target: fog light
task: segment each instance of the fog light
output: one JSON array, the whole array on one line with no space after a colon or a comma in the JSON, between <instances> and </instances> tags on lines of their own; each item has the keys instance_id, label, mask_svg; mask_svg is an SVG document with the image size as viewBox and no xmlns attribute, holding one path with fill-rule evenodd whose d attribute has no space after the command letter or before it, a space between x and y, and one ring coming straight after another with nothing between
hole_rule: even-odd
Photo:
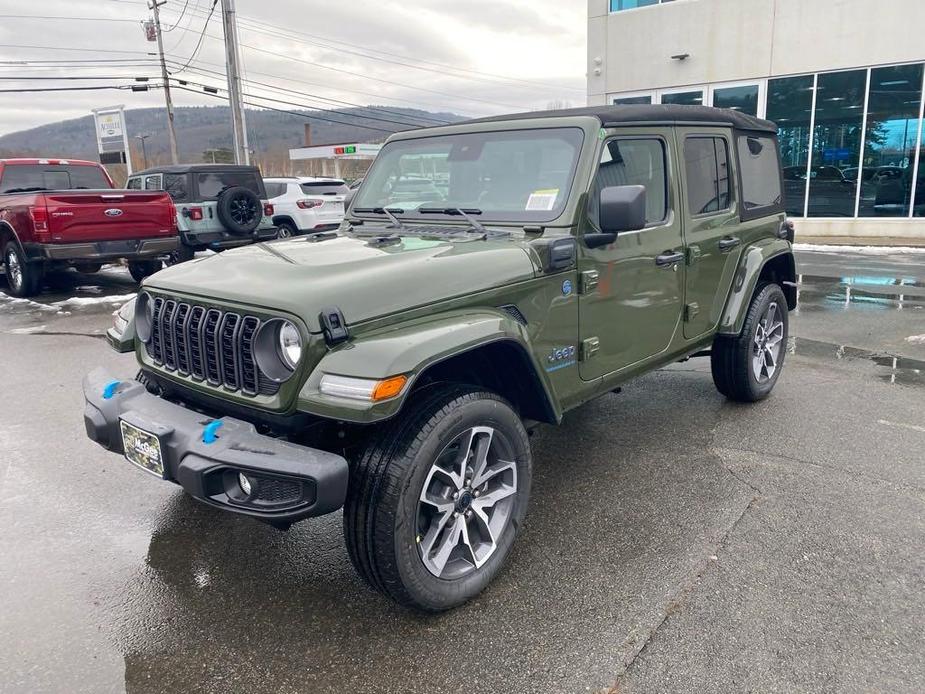
<instances>
[{"instance_id":1,"label":"fog light","mask_svg":"<svg viewBox=\"0 0 925 694\"><path fill-rule=\"evenodd\" d=\"M238 478L238 482L242 492L249 497L252 493L253 487L250 479L243 473L239 473Z\"/></svg>"}]
</instances>

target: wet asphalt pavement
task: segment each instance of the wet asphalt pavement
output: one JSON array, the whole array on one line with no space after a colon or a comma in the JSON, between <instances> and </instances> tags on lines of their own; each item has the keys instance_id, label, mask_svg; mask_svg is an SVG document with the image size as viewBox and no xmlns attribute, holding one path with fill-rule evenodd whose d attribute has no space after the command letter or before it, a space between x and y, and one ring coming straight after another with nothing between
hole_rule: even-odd
<instances>
[{"instance_id":1,"label":"wet asphalt pavement","mask_svg":"<svg viewBox=\"0 0 925 694\"><path fill-rule=\"evenodd\" d=\"M109 313L136 287L119 268L94 276L69 275L31 305L0 295L0 597L0 692L528 692L809 691L816 692L921 691L925 666L925 254L886 256L800 253L801 309L791 317L792 344L783 376L770 400L750 407L726 403L713 388L707 360L692 360L652 374L569 415L561 427L542 427L534 438L534 486L527 522L506 570L480 598L449 614L427 617L401 610L365 587L353 572L342 543L339 514L299 524L287 533L203 507L90 443L83 432L80 378L96 364L130 375L134 358L112 353L99 337L109 325Z\"/></svg>"}]
</instances>

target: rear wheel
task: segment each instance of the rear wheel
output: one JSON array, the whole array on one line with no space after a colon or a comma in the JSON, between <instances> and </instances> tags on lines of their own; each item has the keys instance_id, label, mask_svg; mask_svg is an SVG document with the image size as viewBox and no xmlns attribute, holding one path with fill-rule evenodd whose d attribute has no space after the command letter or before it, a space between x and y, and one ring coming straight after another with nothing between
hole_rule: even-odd
<instances>
[{"instance_id":1,"label":"rear wheel","mask_svg":"<svg viewBox=\"0 0 925 694\"><path fill-rule=\"evenodd\" d=\"M4 248L4 263L7 282L11 294L17 297L27 297L38 293L41 288L43 273L43 269L40 263L27 263L18 246L14 241L9 241Z\"/></svg>"},{"instance_id":2,"label":"rear wheel","mask_svg":"<svg viewBox=\"0 0 925 694\"><path fill-rule=\"evenodd\" d=\"M374 441L352 466L350 486L344 512L344 533L351 560L362 577L373 587L404 605L435 612L458 606L480 593L494 578L508 556L528 505L532 461L527 435L519 416L503 399L491 393L458 386L438 386L422 394Z\"/></svg>"},{"instance_id":3,"label":"rear wheel","mask_svg":"<svg viewBox=\"0 0 925 694\"><path fill-rule=\"evenodd\" d=\"M132 277L136 282L140 283L146 278L154 274L162 269L163 265L162 261L158 259L149 260L131 261L128 264L129 271Z\"/></svg>"},{"instance_id":4,"label":"rear wheel","mask_svg":"<svg viewBox=\"0 0 925 694\"><path fill-rule=\"evenodd\" d=\"M757 289L750 305L742 331L738 336L716 336L710 357L714 382L718 390L729 399L742 402L755 402L768 396L779 378L785 360L787 339L789 333L788 306L783 292L777 284L766 284Z\"/></svg>"},{"instance_id":5,"label":"rear wheel","mask_svg":"<svg viewBox=\"0 0 925 694\"><path fill-rule=\"evenodd\" d=\"M98 272L102 269L102 263L81 263L74 266L77 271L83 274L94 274Z\"/></svg>"},{"instance_id":6,"label":"rear wheel","mask_svg":"<svg viewBox=\"0 0 925 694\"><path fill-rule=\"evenodd\" d=\"M193 249L182 243L178 245L177 249L170 253L165 262L167 266L171 266L192 260L195 256L195 253Z\"/></svg>"},{"instance_id":7,"label":"rear wheel","mask_svg":"<svg viewBox=\"0 0 925 694\"><path fill-rule=\"evenodd\" d=\"M298 230L292 222L285 221L278 224L278 238L289 238L298 234Z\"/></svg>"}]
</instances>

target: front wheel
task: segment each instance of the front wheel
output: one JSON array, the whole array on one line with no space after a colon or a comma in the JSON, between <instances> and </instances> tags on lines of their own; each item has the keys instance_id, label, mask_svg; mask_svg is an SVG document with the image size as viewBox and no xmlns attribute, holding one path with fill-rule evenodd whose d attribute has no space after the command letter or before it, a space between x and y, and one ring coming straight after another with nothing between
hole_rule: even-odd
<instances>
[{"instance_id":1,"label":"front wheel","mask_svg":"<svg viewBox=\"0 0 925 694\"><path fill-rule=\"evenodd\" d=\"M742 331L738 336L717 336L714 340L711 356L712 375L717 389L729 399L741 402L756 402L768 396L778 380L785 360L787 339L789 333L788 306L782 289L776 284L767 284L757 289L752 299Z\"/></svg>"},{"instance_id":2,"label":"front wheel","mask_svg":"<svg viewBox=\"0 0 925 694\"><path fill-rule=\"evenodd\" d=\"M344 512L344 532L350 558L361 576L373 587L404 605L433 612L454 608L477 595L493 580L508 556L528 506L532 461L527 435L519 416L504 400L495 394L458 386L438 386L421 393L351 466L350 486Z\"/></svg>"},{"instance_id":3,"label":"front wheel","mask_svg":"<svg viewBox=\"0 0 925 694\"><path fill-rule=\"evenodd\" d=\"M281 239L294 237L298 234L298 230L292 222L285 221L278 224L278 234L277 238Z\"/></svg>"}]
</instances>

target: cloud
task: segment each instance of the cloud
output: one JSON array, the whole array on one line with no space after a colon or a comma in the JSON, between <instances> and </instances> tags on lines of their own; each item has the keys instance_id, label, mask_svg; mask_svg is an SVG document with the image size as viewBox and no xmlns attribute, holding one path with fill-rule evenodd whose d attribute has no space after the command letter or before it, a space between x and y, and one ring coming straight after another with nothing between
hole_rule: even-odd
<instances>
[{"instance_id":1,"label":"cloud","mask_svg":"<svg viewBox=\"0 0 925 694\"><path fill-rule=\"evenodd\" d=\"M305 107L330 108L341 102L416 107L474 115L540 108L555 100L584 104L586 3L551 0L359 0L310 4L300 0L237 0L246 77L253 82L245 88L259 104L261 96L282 99ZM55 48L11 48L0 45L0 60L125 60L94 69L81 62L64 68L5 66L0 71L6 77L146 76L158 81L160 70L153 58L154 45L145 41L140 22L148 13L141 4L92 0L46 0L38 10L18 5L15 13L100 18L125 21L7 20L0 26L0 44L22 44ZM161 92L91 91L36 94L1 95L0 134L87 114L91 108L123 103L129 108L155 107L164 104ZM175 29L165 35L165 45L175 65L191 58L205 20L211 0L190 0L188 10ZM216 11L193 65L189 80L223 88L224 52L221 25ZM128 84L126 80L75 81L3 80L4 88L59 85ZM177 105L214 105L221 102L210 96L175 90ZM165 26L176 24L185 0L171 0L161 9ZM275 85L274 90L254 82Z\"/></svg>"}]
</instances>

